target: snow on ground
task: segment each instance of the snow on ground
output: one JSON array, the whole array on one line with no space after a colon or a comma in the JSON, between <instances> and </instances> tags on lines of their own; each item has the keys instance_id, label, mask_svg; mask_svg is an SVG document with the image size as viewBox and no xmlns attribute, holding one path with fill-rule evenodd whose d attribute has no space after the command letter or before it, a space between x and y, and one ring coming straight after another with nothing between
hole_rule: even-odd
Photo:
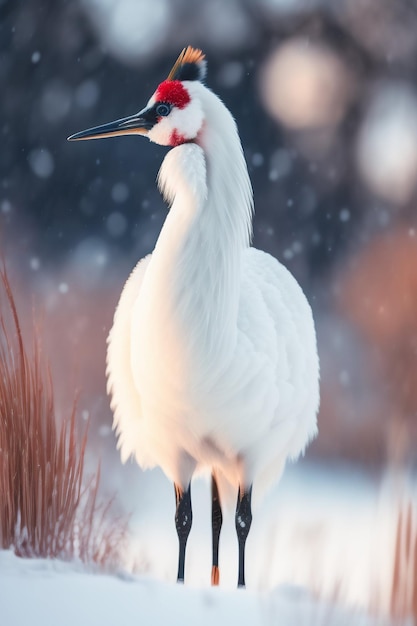
<instances>
[{"instance_id":1,"label":"snow on ground","mask_svg":"<svg viewBox=\"0 0 417 626\"><path fill-rule=\"evenodd\" d=\"M247 591L236 590L237 550L232 511L225 512L220 550L221 588L210 588L210 498L208 483L201 479L192 484L194 519L187 553L186 586L175 585L177 542L173 520L173 488L159 472L141 474L136 467L128 467L119 486L126 508L135 509L132 520L132 538L126 556L126 570L117 576L105 575L84 569L81 565L56 561L19 559L10 552L0 552L0 626L130 626L148 623L152 626L198 623L198 626L232 624L256 626L318 626L325 625L368 626L373 622L365 616L371 597L389 597L389 578L392 568L394 501L391 495L399 486L387 485L381 490L379 482L356 470L316 467L302 462L287 470L283 480L255 513L247 548ZM324 599L319 603L317 593Z\"/></svg>"},{"instance_id":2,"label":"snow on ground","mask_svg":"<svg viewBox=\"0 0 417 626\"><path fill-rule=\"evenodd\" d=\"M371 623L365 617L318 603L306 592L295 588L285 587L266 593L237 590L207 589L199 590L157 581L148 577L120 577L88 573L71 564L54 561L18 559L10 552L2 551L0 555L0 609L1 625L8 626L136 626L142 624L156 626L197 624L203 626L238 624L240 626L296 626L328 624L335 626L366 626Z\"/></svg>"}]
</instances>

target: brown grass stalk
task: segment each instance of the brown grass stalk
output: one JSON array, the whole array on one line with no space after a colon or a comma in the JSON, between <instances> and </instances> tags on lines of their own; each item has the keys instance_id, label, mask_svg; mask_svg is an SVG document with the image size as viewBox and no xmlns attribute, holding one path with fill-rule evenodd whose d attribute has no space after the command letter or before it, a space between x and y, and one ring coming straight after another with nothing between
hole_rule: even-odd
<instances>
[{"instance_id":1,"label":"brown grass stalk","mask_svg":"<svg viewBox=\"0 0 417 626\"><path fill-rule=\"evenodd\" d=\"M414 624L417 624L417 511L410 501L401 507L397 518L394 563L391 591L390 606L390 612L396 623L400 624L408 619L412 619Z\"/></svg>"},{"instance_id":2,"label":"brown grass stalk","mask_svg":"<svg viewBox=\"0 0 417 626\"><path fill-rule=\"evenodd\" d=\"M84 562L96 563L102 566L117 566L126 532L126 522L112 518L110 514L111 502L101 504L98 500L100 467L89 481L85 479L84 466L88 427L79 433L75 403L69 416L58 423L55 414L51 372L42 359L39 338L35 332L31 351L26 348L11 287L5 270L0 270L0 548L13 548L17 555L28 557L58 557L68 559L78 558Z\"/></svg>"}]
</instances>

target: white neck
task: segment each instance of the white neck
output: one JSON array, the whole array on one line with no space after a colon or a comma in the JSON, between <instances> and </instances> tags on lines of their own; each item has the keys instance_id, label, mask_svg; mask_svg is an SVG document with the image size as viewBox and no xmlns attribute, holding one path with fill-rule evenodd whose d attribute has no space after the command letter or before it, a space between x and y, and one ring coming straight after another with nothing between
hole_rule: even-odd
<instances>
[{"instance_id":1,"label":"white neck","mask_svg":"<svg viewBox=\"0 0 417 626\"><path fill-rule=\"evenodd\" d=\"M201 85L206 119L199 144L185 144L171 150L164 160L159 175L159 185L165 197L172 205L157 242L146 277L149 298L156 298L152 307L165 309L165 324L173 326L174 332L182 335L182 346L188 346L192 360L197 349L209 361L232 349L235 340L242 265L242 251L250 245L252 213L252 191L246 165L234 120L217 96Z\"/></svg>"}]
</instances>

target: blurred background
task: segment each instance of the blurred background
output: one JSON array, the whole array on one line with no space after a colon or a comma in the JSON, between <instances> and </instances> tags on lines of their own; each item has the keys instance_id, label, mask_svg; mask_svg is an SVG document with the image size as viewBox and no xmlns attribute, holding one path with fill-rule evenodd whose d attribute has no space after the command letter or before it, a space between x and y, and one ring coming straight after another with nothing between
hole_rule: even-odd
<instances>
[{"instance_id":1,"label":"blurred background","mask_svg":"<svg viewBox=\"0 0 417 626\"><path fill-rule=\"evenodd\" d=\"M414 1L367 0L113 0L0 0L0 244L23 314L30 320L34 305L44 338L45 351L51 360L59 406L66 412L77 387L80 391L80 415L92 418L91 435L92 450L114 460L107 479L118 465L105 386L105 342L121 287L137 260L152 250L167 212L154 182L166 149L136 137L72 144L65 142L71 133L137 112L168 73L180 50L188 44L204 49L208 60L207 84L223 99L237 121L255 193L254 245L273 254L294 273L311 302L317 324L322 373L320 435L307 452L311 461L346 463L372 476L389 463L416 461L417 444L417 6Z\"/></svg>"}]
</instances>

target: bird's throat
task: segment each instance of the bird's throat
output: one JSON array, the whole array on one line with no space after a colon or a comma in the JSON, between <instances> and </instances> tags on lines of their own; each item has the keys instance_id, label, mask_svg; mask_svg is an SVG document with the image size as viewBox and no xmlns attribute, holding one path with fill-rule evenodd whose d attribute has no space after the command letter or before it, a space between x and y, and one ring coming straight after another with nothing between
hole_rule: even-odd
<instances>
[{"instance_id":1,"label":"bird's throat","mask_svg":"<svg viewBox=\"0 0 417 626\"><path fill-rule=\"evenodd\" d=\"M222 222L219 194L216 188L216 182L207 178L207 157L202 148L194 144L187 144L174 149L167 156L160 172L160 185L164 194L172 204L154 250L146 278L149 288L149 308L158 309L164 317L164 325L173 329L170 343L175 343L175 337L180 337L182 346L186 345L191 354L200 349L213 358L228 347L234 339L236 324L242 255L241 247L232 242L228 225Z\"/></svg>"}]
</instances>

